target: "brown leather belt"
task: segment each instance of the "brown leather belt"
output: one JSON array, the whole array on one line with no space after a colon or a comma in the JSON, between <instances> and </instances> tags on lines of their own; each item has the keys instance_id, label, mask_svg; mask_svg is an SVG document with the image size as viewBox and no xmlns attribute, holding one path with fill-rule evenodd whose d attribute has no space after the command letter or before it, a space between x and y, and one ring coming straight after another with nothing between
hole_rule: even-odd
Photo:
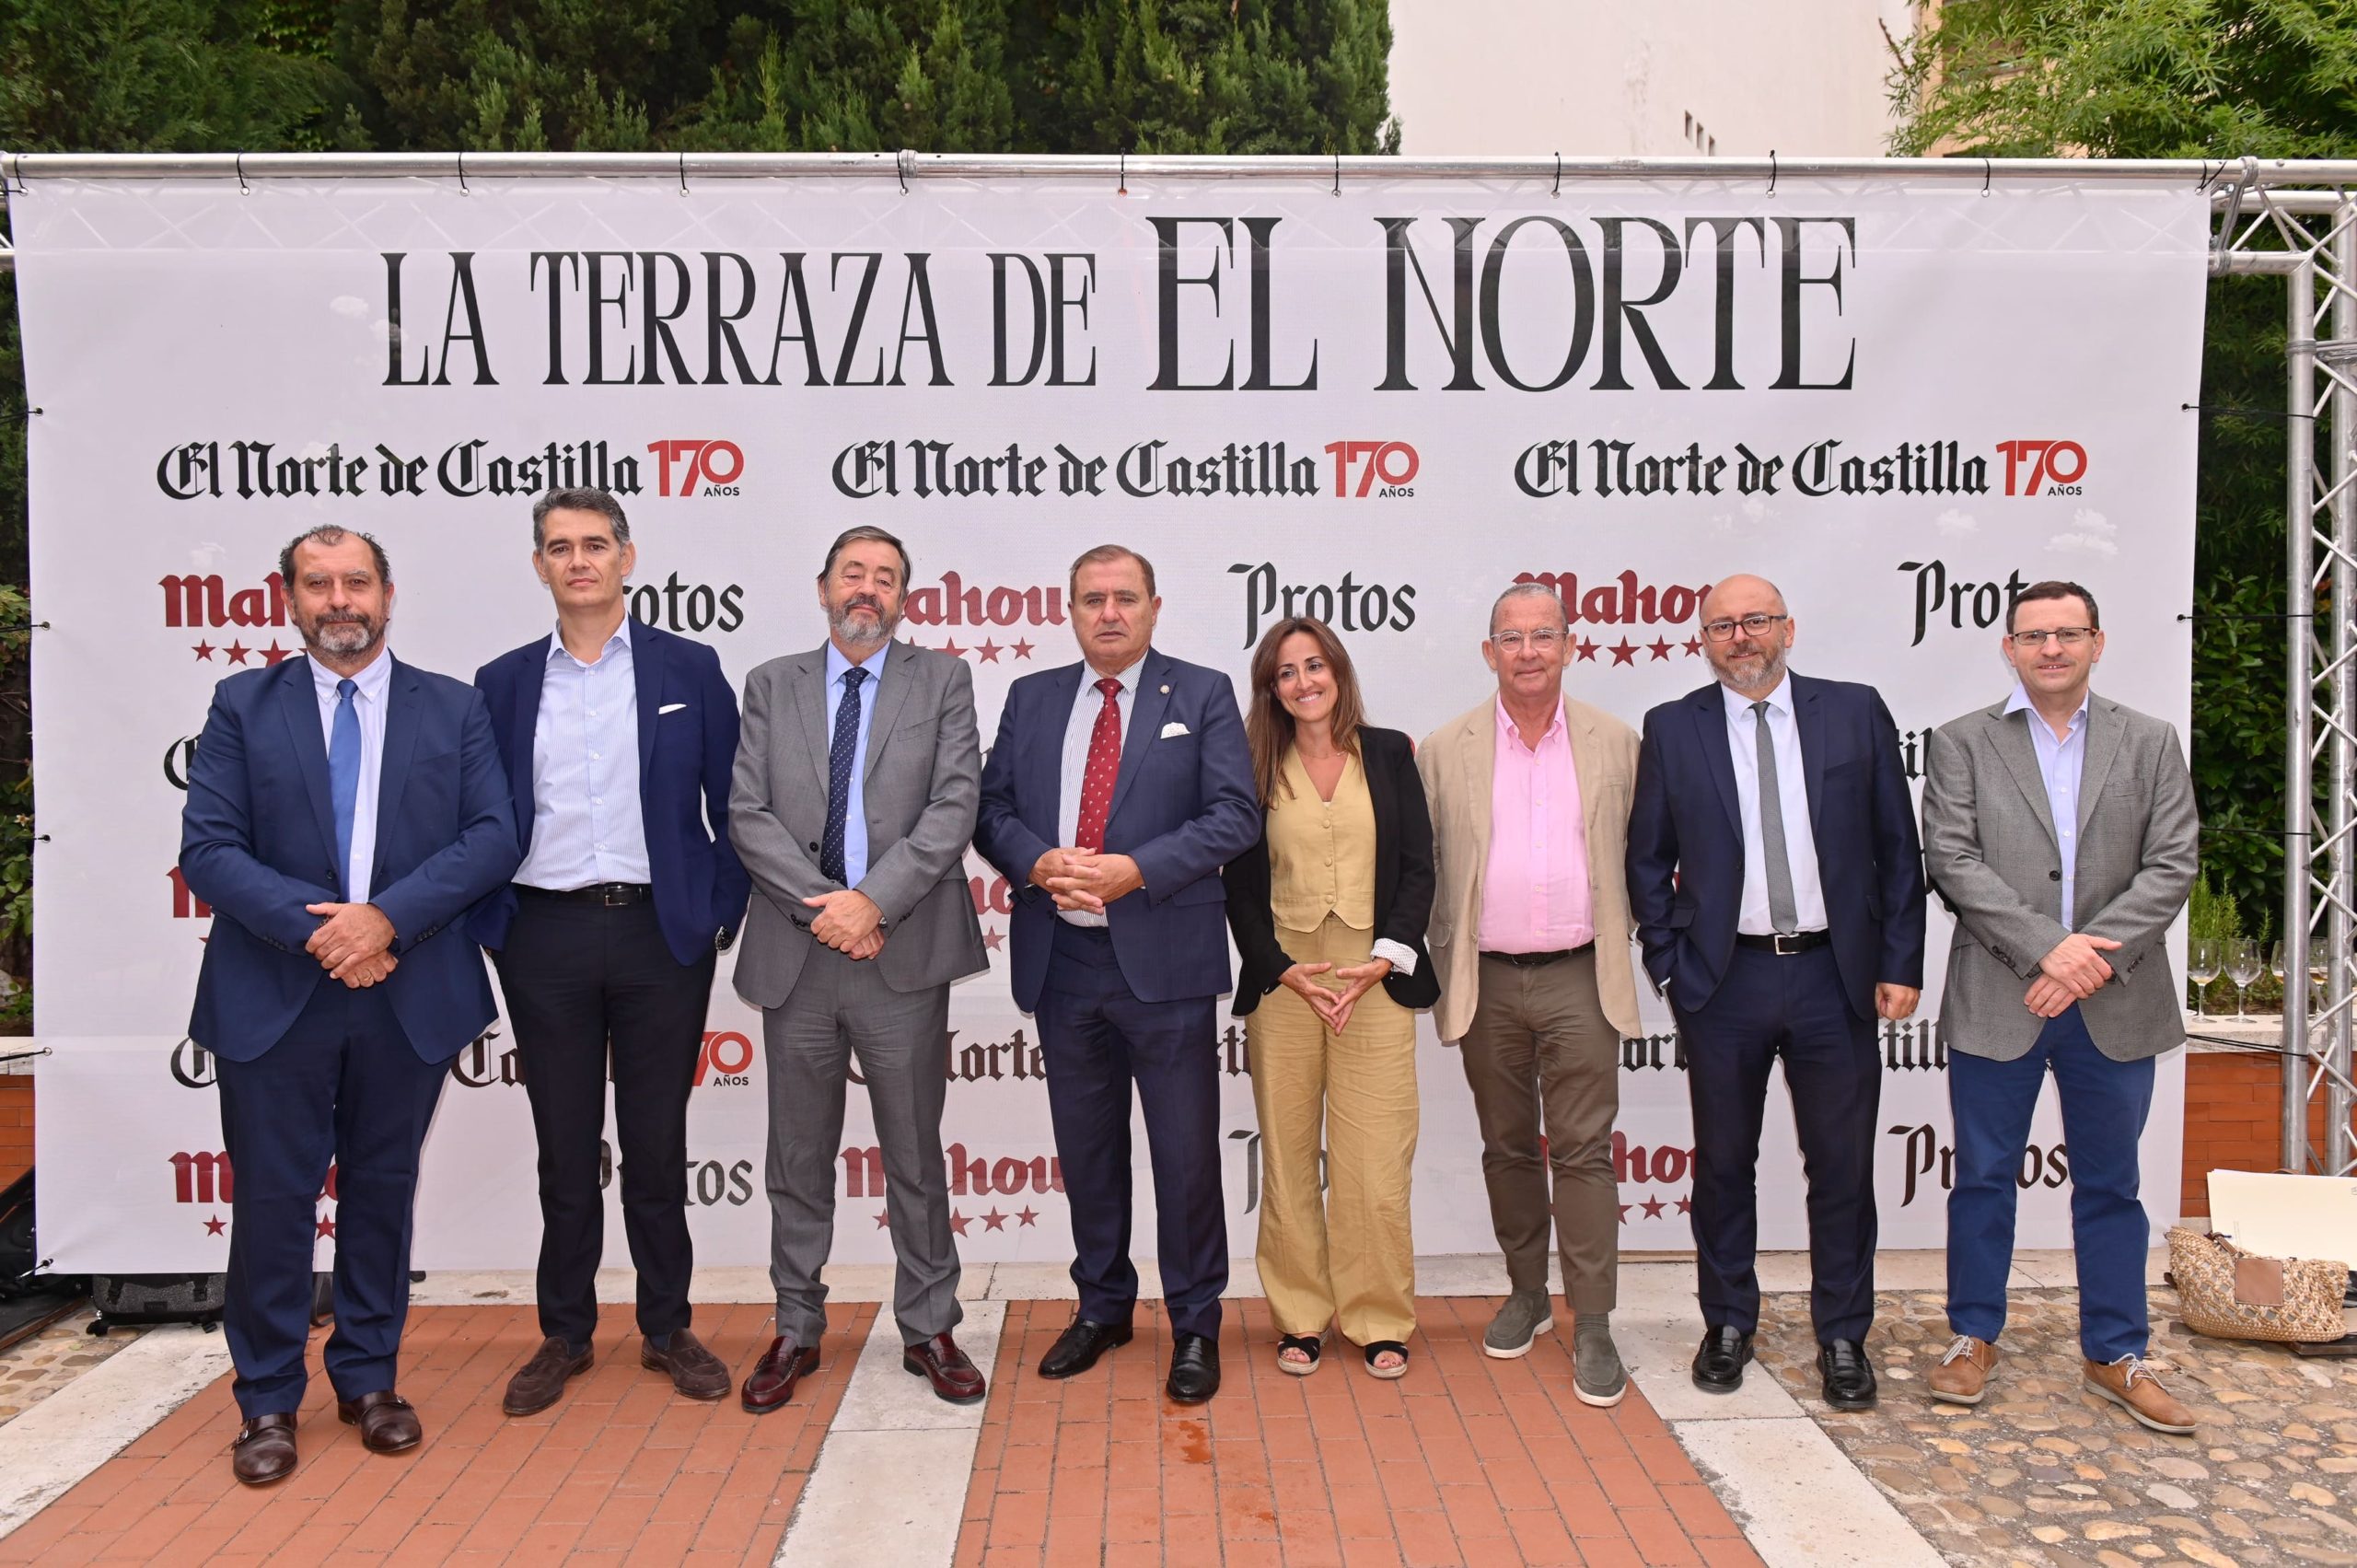
<instances>
[{"instance_id":1,"label":"brown leather belt","mask_svg":"<svg viewBox=\"0 0 2357 1568\"><path fill-rule=\"evenodd\" d=\"M1535 968L1547 966L1589 950L1595 945L1591 942L1573 948L1527 953L1514 953L1480 949L1480 958L1504 962L1520 968Z\"/></svg>"}]
</instances>

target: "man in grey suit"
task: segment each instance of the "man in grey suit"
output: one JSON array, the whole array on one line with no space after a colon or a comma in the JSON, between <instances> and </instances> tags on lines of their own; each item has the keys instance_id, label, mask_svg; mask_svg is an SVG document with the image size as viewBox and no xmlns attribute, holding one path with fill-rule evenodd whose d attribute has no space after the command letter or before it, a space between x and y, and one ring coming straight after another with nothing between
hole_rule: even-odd
<instances>
[{"instance_id":1,"label":"man in grey suit","mask_svg":"<svg viewBox=\"0 0 2357 1568\"><path fill-rule=\"evenodd\" d=\"M954 1342L960 1267L952 1238L939 1130L946 1095L949 983L988 966L962 864L978 812L981 758L970 673L963 660L890 639L908 591L909 556L899 540L878 528L859 526L835 539L817 583L830 636L818 650L765 662L749 677L730 803L730 835L754 885L734 977L739 996L761 1008L770 1098L769 1187L778 1334L742 1386L742 1404L756 1414L779 1408L818 1363L827 1290L819 1277L833 1238L834 1163L843 1120L849 1055L857 1052L875 1121L898 1268L894 1304L908 1371L926 1376L941 1399L963 1405L984 1398L984 1378Z\"/></svg>"},{"instance_id":2,"label":"man in grey suit","mask_svg":"<svg viewBox=\"0 0 2357 1568\"><path fill-rule=\"evenodd\" d=\"M2054 1074L2070 1153L2084 1386L2156 1432L2191 1433L2195 1415L2168 1392L2143 1360L2150 1341L2144 1282L2149 1227L2139 1192L2138 1143L2151 1104L2156 1056L2184 1042L2179 981L2170 970L2165 938L2196 877L2199 824L2189 772L2173 726L2089 691L2105 644L2094 595L2075 583L2047 580L2026 589L2010 608L2002 650L2019 679L2009 700L1944 725L1929 741L1922 815L1930 879L1956 913L1939 1033L1947 1046L1956 1157L1948 1215L1948 1312L1955 1341L1929 1380L1933 1400L1977 1405L1997 1360L2013 1248L2017 1175L2044 1074Z\"/></svg>"}]
</instances>

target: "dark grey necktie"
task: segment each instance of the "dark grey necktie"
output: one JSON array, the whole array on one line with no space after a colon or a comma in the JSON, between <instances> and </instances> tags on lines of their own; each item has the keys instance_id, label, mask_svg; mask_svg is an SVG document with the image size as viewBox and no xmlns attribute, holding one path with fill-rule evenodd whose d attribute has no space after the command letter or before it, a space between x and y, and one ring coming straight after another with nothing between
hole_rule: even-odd
<instances>
[{"instance_id":1,"label":"dark grey necktie","mask_svg":"<svg viewBox=\"0 0 2357 1568\"><path fill-rule=\"evenodd\" d=\"M1771 919L1774 932L1786 935L1797 931L1797 914L1783 819L1782 815L1780 784L1774 741L1769 725L1769 703L1764 699L1750 704L1755 716L1758 792Z\"/></svg>"}]
</instances>

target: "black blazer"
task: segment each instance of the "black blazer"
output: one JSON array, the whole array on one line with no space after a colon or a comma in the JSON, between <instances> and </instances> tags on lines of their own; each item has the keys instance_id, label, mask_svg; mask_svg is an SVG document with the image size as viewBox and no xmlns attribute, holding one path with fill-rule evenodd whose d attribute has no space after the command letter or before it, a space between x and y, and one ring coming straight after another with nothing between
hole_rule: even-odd
<instances>
[{"instance_id":1,"label":"black blazer","mask_svg":"<svg viewBox=\"0 0 2357 1568\"><path fill-rule=\"evenodd\" d=\"M1414 974L1391 973L1382 983L1393 1001L1411 1009L1429 1008L1441 994L1437 974L1424 940L1435 890L1434 854L1430 814L1410 738L1402 732L1362 726L1356 736L1376 822L1375 935L1409 947L1418 958ZM1233 1011L1237 1017L1250 1014L1295 961L1280 947L1271 911L1271 868L1263 814L1263 832L1250 848L1223 867L1228 922L1242 958Z\"/></svg>"}]
</instances>

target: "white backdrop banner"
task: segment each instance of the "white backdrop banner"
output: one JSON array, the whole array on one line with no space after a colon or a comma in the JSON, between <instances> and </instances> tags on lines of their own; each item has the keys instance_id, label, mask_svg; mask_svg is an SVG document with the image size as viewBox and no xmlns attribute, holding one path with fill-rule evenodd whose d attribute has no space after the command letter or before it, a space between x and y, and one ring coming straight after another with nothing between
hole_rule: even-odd
<instances>
[{"instance_id":1,"label":"white backdrop banner","mask_svg":"<svg viewBox=\"0 0 2357 1568\"><path fill-rule=\"evenodd\" d=\"M215 680L298 650L273 564L286 538L330 520L371 530L389 548L400 592L390 641L404 659L463 677L552 621L528 560L529 501L551 484L606 485L628 505L640 552L633 613L716 645L731 676L823 639L812 586L828 539L855 521L903 535L915 569L904 634L971 662L987 739L1008 681L1076 657L1062 596L1071 558L1109 539L1140 548L1159 569L1162 648L1237 674L1271 618L1304 611L1333 622L1358 660L1372 720L1422 736L1492 689L1479 651L1490 600L1516 580L1559 587L1577 638L1569 690L1629 719L1709 679L1696 610L1708 584L1738 568L1778 579L1796 618L1795 668L1881 688L1914 772L1926 730L2009 689L1997 645L2009 594L2048 575L2086 581L2105 607L2107 694L2187 725L2194 470L2207 206L2197 191L2124 183L1603 181L1173 180L1090 178L984 180L531 179L56 180L11 192L30 389L39 871L41 1234L61 1271L152 1272L221 1268L232 1193L207 1060L182 1038L209 915L174 871L186 764ZM954 992L946 1146L955 1225L970 1260L1062 1260L1069 1236L1033 1026L1007 996L1005 886L977 859L971 884L995 966ZM505 1018L460 1057L426 1152L415 1252L421 1268L529 1266L539 1236L530 1126ZM766 1260L761 1031L723 969L691 1114L692 1225L705 1262ZM1935 906L1924 1010L1887 1028L1878 1179L1886 1245L1938 1246L1951 1172L1945 1063L1932 1040L1948 923ZM1625 1048L1616 1158L1626 1248L1684 1248L1691 1161L1683 1060L1663 1008ZM1414 1207L1419 1251L1492 1251L1475 1121L1455 1052L1426 1030ZM838 1162L838 1260L888 1260L879 1166L856 1090ZM1249 1254L1260 1188L1241 1028L1226 1028L1224 1162L1233 1251ZM2021 1171L2023 1245L2067 1244L2068 1154L2049 1102ZM1801 1175L1782 1090L1773 1090L1760 1182L1764 1245L1805 1245ZM2175 1217L2183 1092L2178 1060L2165 1063L2144 1149L2154 1223ZM1137 1237L1154 1237L1143 1166Z\"/></svg>"}]
</instances>

